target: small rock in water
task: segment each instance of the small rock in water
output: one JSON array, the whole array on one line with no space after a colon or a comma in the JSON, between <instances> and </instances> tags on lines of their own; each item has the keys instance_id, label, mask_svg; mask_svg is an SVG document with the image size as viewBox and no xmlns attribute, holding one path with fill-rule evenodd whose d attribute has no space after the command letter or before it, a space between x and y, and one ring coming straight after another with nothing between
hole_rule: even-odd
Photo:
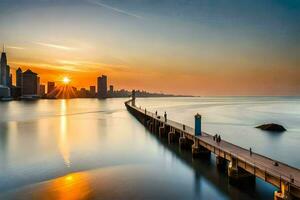
<instances>
[{"instance_id":1,"label":"small rock in water","mask_svg":"<svg viewBox=\"0 0 300 200\"><path fill-rule=\"evenodd\" d=\"M283 132L287 130L281 125L272 123L270 124L265 124L255 127L260 129L263 130L275 132Z\"/></svg>"}]
</instances>

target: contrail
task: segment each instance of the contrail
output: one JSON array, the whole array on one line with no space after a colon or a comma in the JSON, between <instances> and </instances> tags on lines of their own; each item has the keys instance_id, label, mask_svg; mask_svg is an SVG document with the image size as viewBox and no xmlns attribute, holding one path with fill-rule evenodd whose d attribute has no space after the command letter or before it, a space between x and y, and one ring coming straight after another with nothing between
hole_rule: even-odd
<instances>
[{"instance_id":1,"label":"contrail","mask_svg":"<svg viewBox=\"0 0 300 200\"><path fill-rule=\"evenodd\" d=\"M116 12L127 15L128 16L135 17L133 18L143 19L142 17L126 11L110 6L105 4L101 2L90 0L86 0L90 3L103 7L107 9L109 9Z\"/></svg>"}]
</instances>

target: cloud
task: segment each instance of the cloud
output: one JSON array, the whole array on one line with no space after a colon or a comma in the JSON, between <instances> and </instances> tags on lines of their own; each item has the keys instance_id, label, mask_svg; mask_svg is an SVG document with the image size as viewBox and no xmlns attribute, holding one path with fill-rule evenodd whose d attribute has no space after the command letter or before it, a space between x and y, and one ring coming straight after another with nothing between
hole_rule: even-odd
<instances>
[{"instance_id":1,"label":"cloud","mask_svg":"<svg viewBox=\"0 0 300 200\"><path fill-rule=\"evenodd\" d=\"M62 45L53 44L40 42L36 42L35 44L36 44L47 47L59 49L68 51L72 51L76 50L76 48L64 46Z\"/></svg>"},{"instance_id":2,"label":"cloud","mask_svg":"<svg viewBox=\"0 0 300 200\"><path fill-rule=\"evenodd\" d=\"M122 10L118 8L113 7L98 1L90 0L88 0L86 1L92 4L100 6L113 11L116 12L132 17L139 19L143 19L144 18L140 16L126 11L124 10Z\"/></svg>"},{"instance_id":3,"label":"cloud","mask_svg":"<svg viewBox=\"0 0 300 200\"><path fill-rule=\"evenodd\" d=\"M51 70L62 71L79 72L85 72L85 70L78 68L74 66L68 65L60 65L53 63L54 64L50 63L34 62L11 62L11 64L13 64L17 66L25 67L25 66L29 67L33 67L43 69Z\"/></svg>"},{"instance_id":4,"label":"cloud","mask_svg":"<svg viewBox=\"0 0 300 200\"><path fill-rule=\"evenodd\" d=\"M4 48L11 49L22 50L26 49L24 47L12 46L7 46Z\"/></svg>"}]
</instances>

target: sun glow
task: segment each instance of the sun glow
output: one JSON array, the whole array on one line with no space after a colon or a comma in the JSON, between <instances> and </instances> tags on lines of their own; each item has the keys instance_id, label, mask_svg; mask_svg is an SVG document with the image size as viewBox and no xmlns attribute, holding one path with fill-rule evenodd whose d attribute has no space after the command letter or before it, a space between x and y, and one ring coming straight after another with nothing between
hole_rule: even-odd
<instances>
[{"instance_id":1,"label":"sun glow","mask_svg":"<svg viewBox=\"0 0 300 200\"><path fill-rule=\"evenodd\" d=\"M64 85L65 84L69 84L71 80L67 77L64 77L63 80Z\"/></svg>"}]
</instances>

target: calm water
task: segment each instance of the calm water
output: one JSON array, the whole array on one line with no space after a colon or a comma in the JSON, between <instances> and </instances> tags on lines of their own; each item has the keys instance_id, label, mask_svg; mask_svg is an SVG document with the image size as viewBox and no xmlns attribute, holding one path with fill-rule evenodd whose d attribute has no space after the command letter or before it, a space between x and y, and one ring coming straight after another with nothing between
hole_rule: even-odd
<instances>
[{"instance_id":1,"label":"calm water","mask_svg":"<svg viewBox=\"0 0 300 200\"><path fill-rule=\"evenodd\" d=\"M259 180L255 181L257 185L247 189L243 186L237 187L229 185L226 175L216 171L214 157L209 160L193 160L189 152L180 151L176 145L168 145L166 141L161 141L151 134L126 111L123 103L126 99L110 99L106 100L88 99L73 99L71 100L42 100L34 102L21 102L17 101L0 103L0 199L22 199L47 197L49 199L71 199L75 197L101 199L272 199L275 188ZM203 117L203 130L213 134L221 134L223 138L247 148L251 147L255 151L282 161L300 168L300 158L297 151L300 145L300 98L289 98L245 97L243 98L158 98L138 99L138 104L151 110L167 111L169 118L180 121L193 126L193 117L198 111ZM272 134L258 130L252 127L265 122L275 122L283 125L289 130L282 134Z\"/></svg>"}]
</instances>

